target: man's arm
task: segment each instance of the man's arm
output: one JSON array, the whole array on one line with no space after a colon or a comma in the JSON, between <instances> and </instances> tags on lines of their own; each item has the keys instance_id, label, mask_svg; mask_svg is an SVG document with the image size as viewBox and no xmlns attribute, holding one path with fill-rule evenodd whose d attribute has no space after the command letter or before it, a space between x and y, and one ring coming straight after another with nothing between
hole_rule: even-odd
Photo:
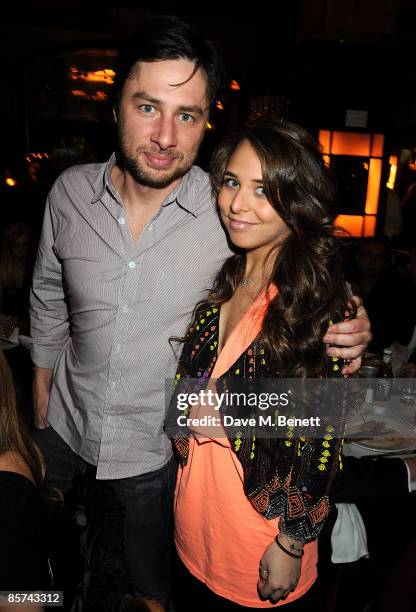
<instances>
[{"instance_id":1,"label":"man's arm","mask_svg":"<svg viewBox=\"0 0 416 612\"><path fill-rule=\"evenodd\" d=\"M35 367L33 386L35 414L35 423L37 427L42 428L49 426L46 420L50 389L52 382L52 372L56 360L69 335L69 329L68 312L63 287L61 265L53 249L58 230L58 221L52 205L54 189L53 188L46 204L42 233L34 272L30 302L31 341L31 356Z\"/></svg>"},{"instance_id":2,"label":"man's arm","mask_svg":"<svg viewBox=\"0 0 416 612\"><path fill-rule=\"evenodd\" d=\"M370 322L366 311L362 305L362 300L356 296L352 296L357 306L357 313L354 319L331 325L323 339L326 344L335 345L328 348L327 353L332 356L350 360L349 365L345 366L342 371L343 374L351 374L357 371L361 366L362 356L367 346L371 339Z\"/></svg>"},{"instance_id":3,"label":"man's arm","mask_svg":"<svg viewBox=\"0 0 416 612\"><path fill-rule=\"evenodd\" d=\"M34 407L34 413L35 427L39 429L43 429L48 427L47 416L50 392L53 374L53 369L40 368L35 366L32 386Z\"/></svg>"}]
</instances>

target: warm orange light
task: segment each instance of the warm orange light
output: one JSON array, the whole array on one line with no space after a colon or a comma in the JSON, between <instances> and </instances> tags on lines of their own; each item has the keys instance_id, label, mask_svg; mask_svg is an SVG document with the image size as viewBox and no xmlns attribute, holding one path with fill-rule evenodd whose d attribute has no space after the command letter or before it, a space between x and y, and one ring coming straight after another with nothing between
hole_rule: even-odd
<instances>
[{"instance_id":1,"label":"warm orange light","mask_svg":"<svg viewBox=\"0 0 416 612\"><path fill-rule=\"evenodd\" d=\"M326 166L329 167L330 167L330 155L327 155L326 154L322 155L322 156Z\"/></svg>"},{"instance_id":2,"label":"warm orange light","mask_svg":"<svg viewBox=\"0 0 416 612\"><path fill-rule=\"evenodd\" d=\"M408 168L412 171L416 171L416 148L414 148L413 151L410 152L410 156L408 160Z\"/></svg>"},{"instance_id":3,"label":"warm orange light","mask_svg":"<svg viewBox=\"0 0 416 612\"><path fill-rule=\"evenodd\" d=\"M371 138L370 134L364 134L349 132L340 132L334 131L332 134L331 154L336 155L349 155L370 157L370 146Z\"/></svg>"},{"instance_id":4,"label":"warm orange light","mask_svg":"<svg viewBox=\"0 0 416 612\"><path fill-rule=\"evenodd\" d=\"M7 177L5 180L6 184L10 187L15 187L17 185L17 181L11 177Z\"/></svg>"},{"instance_id":5,"label":"warm orange light","mask_svg":"<svg viewBox=\"0 0 416 612\"><path fill-rule=\"evenodd\" d=\"M99 101L103 101L108 99L108 97L106 93L102 91L96 91L95 94L90 94L92 95L86 94L88 93L83 90L72 90L71 92L74 96L78 97L82 97L89 100Z\"/></svg>"},{"instance_id":6,"label":"warm orange light","mask_svg":"<svg viewBox=\"0 0 416 612\"><path fill-rule=\"evenodd\" d=\"M365 207L365 214L377 214L381 178L382 168L382 159L371 158L370 161L368 179L366 200Z\"/></svg>"},{"instance_id":7,"label":"warm orange light","mask_svg":"<svg viewBox=\"0 0 416 612\"><path fill-rule=\"evenodd\" d=\"M384 143L384 135L380 134L373 134L373 139L371 151L371 156L374 157L382 157L383 155Z\"/></svg>"},{"instance_id":8,"label":"warm orange light","mask_svg":"<svg viewBox=\"0 0 416 612\"><path fill-rule=\"evenodd\" d=\"M230 84L230 89L234 91L240 91L240 89L241 89L239 84L236 80L232 80Z\"/></svg>"},{"instance_id":9,"label":"warm orange light","mask_svg":"<svg viewBox=\"0 0 416 612\"><path fill-rule=\"evenodd\" d=\"M96 93L91 96L91 100L92 99L96 101L103 101L108 99L108 97L106 93L102 91L96 91Z\"/></svg>"},{"instance_id":10,"label":"warm orange light","mask_svg":"<svg viewBox=\"0 0 416 612\"><path fill-rule=\"evenodd\" d=\"M216 103L216 108L220 110L224 110L224 107L221 101L219 99Z\"/></svg>"},{"instance_id":11,"label":"warm orange light","mask_svg":"<svg viewBox=\"0 0 416 612\"><path fill-rule=\"evenodd\" d=\"M72 89L71 94L78 97L83 97L88 98L88 96L86 92L82 90L73 90Z\"/></svg>"},{"instance_id":12,"label":"warm orange light","mask_svg":"<svg viewBox=\"0 0 416 612\"><path fill-rule=\"evenodd\" d=\"M319 137L318 135L319 142L322 148L322 152L325 154L329 154L331 151L330 152L331 132L328 130L320 130L319 133Z\"/></svg>"},{"instance_id":13,"label":"warm orange light","mask_svg":"<svg viewBox=\"0 0 416 612\"><path fill-rule=\"evenodd\" d=\"M49 154L45 152L32 152L26 158L29 162L35 159L47 159L49 158Z\"/></svg>"},{"instance_id":14,"label":"warm orange light","mask_svg":"<svg viewBox=\"0 0 416 612\"><path fill-rule=\"evenodd\" d=\"M212 128L213 130L213 126L210 122L206 122L206 125L207 129L211 130Z\"/></svg>"},{"instance_id":15,"label":"warm orange light","mask_svg":"<svg viewBox=\"0 0 416 612\"><path fill-rule=\"evenodd\" d=\"M389 160L390 168L389 176L388 180L386 184L387 188L394 190L395 183L397 172L398 158L394 155L395 156L390 156Z\"/></svg>"},{"instance_id":16,"label":"warm orange light","mask_svg":"<svg viewBox=\"0 0 416 612\"><path fill-rule=\"evenodd\" d=\"M70 78L73 80L78 80L90 82L101 82L110 85L114 82L115 72L111 69L105 69L94 71L82 71L75 67L70 67Z\"/></svg>"},{"instance_id":17,"label":"warm orange light","mask_svg":"<svg viewBox=\"0 0 416 612\"><path fill-rule=\"evenodd\" d=\"M335 221L335 235L345 234L354 237L362 237L363 217L360 215L346 215L342 214L338 215ZM345 230L343 232L339 230Z\"/></svg>"},{"instance_id":18,"label":"warm orange light","mask_svg":"<svg viewBox=\"0 0 416 612\"><path fill-rule=\"evenodd\" d=\"M374 215L366 215L364 218L364 222L363 235L366 237L371 237L375 235L376 229L376 225L377 217Z\"/></svg>"},{"instance_id":19,"label":"warm orange light","mask_svg":"<svg viewBox=\"0 0 416 612\"><path fill-rule=\"evenodd\" d=\"M329 165L330 155L347 155L370 158L369 162L363 161L363 166L368 172L367 192L365 206L365 215L339 215L336 220L336 224L342 227L334 230L335 235L350 235L355 237L375 235L376 223L382 171L382 161L384 142L384 134L367 134L324 130L320 130L319 139L323 152L323 158L326 164Z\"/></svg>"}]
</instances>

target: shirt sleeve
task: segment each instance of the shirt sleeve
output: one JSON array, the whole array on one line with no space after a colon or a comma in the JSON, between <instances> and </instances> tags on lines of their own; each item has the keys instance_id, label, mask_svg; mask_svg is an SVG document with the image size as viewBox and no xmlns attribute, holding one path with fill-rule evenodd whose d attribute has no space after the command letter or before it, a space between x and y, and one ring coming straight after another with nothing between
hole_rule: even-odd
<instances>
[{"instance_id":1,"label":"shirt sleeve","mask_svg":"<svg viewBox=\"0 0 416 612\"><path fill-rule=\"evenodd\" d=\"M35 366L43 368L53 368L56 360L69 335L69 324L68 311L63 287L61 263L54 252L54 244L58 231L58 218L53 206L54 194L53 188L47 200L44 217L42 233L34 272L30 300L31 350L32 360Z\"/></svg>"}]
</instances>

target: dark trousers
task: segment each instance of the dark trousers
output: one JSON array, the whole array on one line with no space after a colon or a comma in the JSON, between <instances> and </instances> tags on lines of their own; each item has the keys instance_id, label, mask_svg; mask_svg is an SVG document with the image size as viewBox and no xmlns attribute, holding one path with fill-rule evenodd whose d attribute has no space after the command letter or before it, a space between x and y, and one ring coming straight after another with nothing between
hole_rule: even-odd
<instances>
[{"instance_id":1,"label":"dark trousers","mask_svg":"<svg viewBox=\"0 0 416 612\"><path fill-rule=\"evenodd\" d=\"M35 431L35 439L45 456L47 468L46 480L48 484L59 489L71 500L75 518L79 526L84 529L81 541L83 555L88 561L88 589L84 587L80 589L84 597L86 591L90 593L86 598L110 599L107 603L103 602L103 610L117 609L117 591L124 591L133 596L144 594L157 599L168 609L171 601L170 588L170 561L172 537L172 518L173 498L177 469L177 464L173 458L159 470L138 476L114 480L96 480L94 467L75 454L53 429L49 428ZM96 604L90 610L99 609Z\"/></svg>"}]
</instances>

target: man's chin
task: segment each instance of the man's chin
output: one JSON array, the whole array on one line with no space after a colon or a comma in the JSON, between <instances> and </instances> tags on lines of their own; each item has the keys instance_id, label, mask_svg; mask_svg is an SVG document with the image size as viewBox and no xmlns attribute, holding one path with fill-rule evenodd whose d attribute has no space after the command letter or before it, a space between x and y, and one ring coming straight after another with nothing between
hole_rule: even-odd
<instances>
[{"instance_id":1,"label":"man's chin","mask_svg":"<svg viewBox=\"0 0 416 612\"><path fill-rule=\"evenodd\" d=\"M176 181L180 179L189 171L190 167L184 167L180 165L174 168L170 168L165 170L163 169L138 168L138 172L135 178L141 184L145 186L162 189L167 187Z\"/></svg>"},{"instance_id":2,"label":"man's chin","mask_svg":"<svg viewBox=\"0 0 416 612\"><path fill-rule=\"evenodd\" d=\"M181 178L187 171L179 171L179 168L177 172L171 172L167 173L162 171L154 172L156 173L145 172L141 173L136 177L135 177L138 182L144 186L161 189L167 187L177 180Z\"/></svg>"},{"instance_id":3,"label":"man's chin","mask_svg":"<svg viewBox=\"0 0 416 612\"><path fill-rule=\"evenodd\" d=\"M147 164L144 164L126 155L121 150L120 160L121 164L130 174L139 185L157 189L163 189L167 187L184 176L188 171L192 164L188 165L178 160L176 162L174 167L170 167L165 169L161 168L153 168Z\"/></svg>"}]
</instances>

